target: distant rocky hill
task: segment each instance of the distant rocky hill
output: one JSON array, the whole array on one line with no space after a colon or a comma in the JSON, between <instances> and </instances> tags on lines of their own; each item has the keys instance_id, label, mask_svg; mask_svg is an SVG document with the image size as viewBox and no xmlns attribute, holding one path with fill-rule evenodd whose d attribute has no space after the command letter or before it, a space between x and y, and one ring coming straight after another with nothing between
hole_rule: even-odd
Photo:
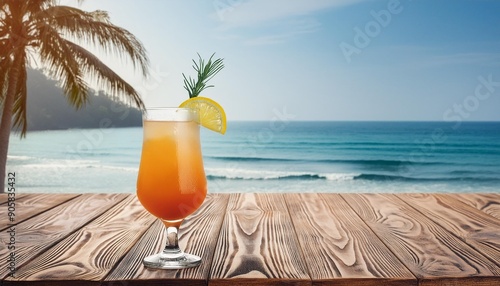
<instances>
[{"instance_id":1,"label":"distant rocky hill","mask_svg":"<svg viewBox=\"0 0 500 286\"><path fill-rule=\"evenodd\" d=\"M79 128L91 128L124 127L141 126L141 113L138 109L113 99L102 92L90 91L89 101L86 106L78 110L69 104L67 99L61 88L57 86L57 82L46 77L41 71L35 70L28 70L28 99L27 106L28 130L49 130Z\"/></svg>"}]
</instances>

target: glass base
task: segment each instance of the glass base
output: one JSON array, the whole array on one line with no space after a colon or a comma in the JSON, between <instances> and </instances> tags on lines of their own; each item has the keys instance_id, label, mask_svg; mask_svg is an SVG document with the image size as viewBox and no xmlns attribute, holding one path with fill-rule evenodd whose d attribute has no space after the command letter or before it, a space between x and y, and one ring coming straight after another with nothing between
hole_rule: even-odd
<instances>
[{"instance_id":1,"label":"glass base","mask_svg":"<svg viewBox=\"0 0 500 286\"><path fill-rule=\"evenodd\" d=\"M201 258L198 256L185 253L169 254L163 252L158 254L152 255L144 258L143 263L145 267L157 269L180 269L194 267L198 266L201 262Z\"/></svg>"}]
</instances>

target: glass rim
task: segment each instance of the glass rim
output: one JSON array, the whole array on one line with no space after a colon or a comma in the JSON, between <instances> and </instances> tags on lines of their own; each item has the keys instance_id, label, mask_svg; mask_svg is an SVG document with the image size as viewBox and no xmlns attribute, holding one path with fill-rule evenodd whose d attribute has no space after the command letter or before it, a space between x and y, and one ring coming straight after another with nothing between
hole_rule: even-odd
<instances>
[{"instance_id":1,"label":"glass rim","mask_svg":"<svg viewBox=\"0 0 500 286\"><path fill-rule=\"evenodd\" d=\"M190 108L172 107L148 107L144 109L142 116L143 121L186 121L184 122L193 121L198 121L199 115L197 111Z\"/></svg>"},{"instance_id":2,"label":"glass rim","mask_svg":"<svg viewBox=\"0 0 500 286\"><path fill-rule=\"evenodd\" d=\"M193 110L193 109L186 107L161 107L154 106L156 107L146 107L145 110Z\"/></svg>"}]
</instances>

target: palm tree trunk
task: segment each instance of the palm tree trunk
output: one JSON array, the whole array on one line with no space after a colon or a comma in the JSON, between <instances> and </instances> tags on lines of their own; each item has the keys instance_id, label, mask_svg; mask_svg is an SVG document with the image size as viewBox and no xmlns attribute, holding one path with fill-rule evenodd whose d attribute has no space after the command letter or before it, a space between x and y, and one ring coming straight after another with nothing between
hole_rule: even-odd
<instances>
[{"instance_id":1,"label":"palm tree trunk","mask_svg":"<svg viewBox=\"0 0 500 286\"><path fill-rule=\"evenodd\" d=\"M20 74L20 70L22 61L22 56L19 53L15 54L13 64L9 72L8 81L8 87L6 96L4 102L3 111L0 126L0 178L1 186L0 193L5 192L5 186L6 166L10 135L12 123L13 105L14 107L15 97L17 92L18 78Z\"/></svg>"}]
</instances>

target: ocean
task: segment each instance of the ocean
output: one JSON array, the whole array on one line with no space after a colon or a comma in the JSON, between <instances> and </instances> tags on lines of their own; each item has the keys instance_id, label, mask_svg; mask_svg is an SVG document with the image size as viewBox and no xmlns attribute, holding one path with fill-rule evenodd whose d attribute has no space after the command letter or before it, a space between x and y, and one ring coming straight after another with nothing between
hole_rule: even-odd
<instances>
[{"instance_id":1,"label":"ocean","mask_svg":"<svg viewBox=\"0 0 500 286\"><path fill-rule=\"evenodd\" d=\"M500 122L465 122L461 123L429 122L292 122L228 122L228 128L225 136L201 128L201 138L209 192L271 192L275 193L302 192L388 192L392 193L413 192L439 193L448 192L500 192ZM19 139L18 135L13 134L10 142L7 171L16 173L16 190L20 193L86 193L93 192L116 193L134 193L142 143L142 128L116 128L112 129L101 129L46 131L29 132L26 139Z\"/></svg>"}]
</instances>

